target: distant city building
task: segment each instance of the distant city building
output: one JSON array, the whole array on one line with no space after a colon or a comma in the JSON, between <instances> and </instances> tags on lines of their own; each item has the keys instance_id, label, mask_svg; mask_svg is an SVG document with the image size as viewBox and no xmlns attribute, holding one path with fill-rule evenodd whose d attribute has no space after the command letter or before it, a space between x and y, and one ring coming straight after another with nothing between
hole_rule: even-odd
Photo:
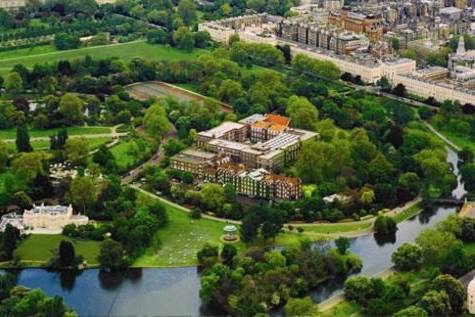
<instances>
[{"instance_id":1,"label":"distant city building","mask_svg":"<svg viewBox=\"0 0 475 317\"><path fill-rule=\"evenodd\" d=\"M459 49L457 53L450 55L448 70L434 69L416 71L416 60L393 57L388 47L393 38L398 38L401 48L423 46L429 52L435 49L452 35L468 32L470 25L469 21L475 17L473 13L453 7L442 9L439 4L430 2L408 2L384 4L359 3L356 12L344 8L341 11L358 13L362 15L348 15L343 19L348 19L352 29L357 27L353 20L363 19L363 14L367 17L379 17L378 12L383 12L383 22L388 31L383 41L374 41L365 49L366 44L360 36L366 37L366 33L346 33L336 22L332 25L316 20L315 15L293 17L288 19L265 14L250 15L202 23L198 29L208 31L213 39L219 42L227 43L231 35L238 34L242 40L273 45L289 45L292 55L303 54L315 59L329 61L335 64L341 71L360 77L363 82L375 84L381 77L386 77L392 85L403 84L409 92L425 98L432 97L440 101L449 100L458 101L462 104L475 102L475 80L473 66L475 51L464 52L464 49ZM253 160L252 156L258 155L248 148L248 159ZM379 22L374 22L375 34L379 34ZM246 147L232 149L237 153L243 153ZM218 147L226 147L231 144L222 144L218 141L214 141ZM264 167L256 163L255 167Z\"/></svg>"},{"instance_id":2,"label":"distant city building","mask_svg":"<svg viewBox=\"0 0 475 317\"><path fill-rule=\"evenodd\" d=\"M369 52L366 48L368 39L364 40L364 34L349 33L335 28L320 26L317 22L314 26L307 23L299 23L263 13L214 21L206 22L199 25L199 29L208 31L213 39L219 42L226 43L233 34L238 34L242 40L254 42L265 43L272 45L283 44L288 44L293 54L303 54L313 58L332 62L343 72L347 72L355 76L360 76L363 82L374 83L385 75L391 82L396 74L410 74L416 70L416 64L414 60L392 58L388 56L382 56L386 49L380 45L373 45L378 49L374 52Z\"/></svg>"}]
</instances>

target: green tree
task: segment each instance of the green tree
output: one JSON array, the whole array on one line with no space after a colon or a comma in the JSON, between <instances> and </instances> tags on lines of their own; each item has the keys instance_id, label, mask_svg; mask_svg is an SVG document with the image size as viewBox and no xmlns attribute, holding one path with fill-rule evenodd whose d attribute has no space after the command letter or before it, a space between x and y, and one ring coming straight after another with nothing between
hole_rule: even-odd
<instances>
[{"instance_id":1,"label":"green tree","mask_svg":"<svg viewBox=\"0 0 475 317\"><path fill-rule=\"evenodd\" d=\"M89 147L88 140L83 137L78 137L76 138L69 138L66 142L64 147L67 160L71 162L72 164L77 165L86 165L89 152Z\"/></svg>"},{"instance_id":2,"label":"green tree","mask_svg":"<svg viewBox=\"0 0 475 317\"><path fill-rule=\"evenodd\" d=\"M186 27L182 26L184 27L179 27L173 34L173 42L177 48L190 52L192 51L195 45L195 39L192 32Z\"/></svg>"},{"instance_id":3,"label":"green tree","mask_svg":"<svg viewBox=\"0 0 475 317\"><path fill-rule=\"evenodd\" d=\"M224 245L221 251L221 257L224 263L226 263L231 264L233 259L237 254L237 249L234 245L230 244L224 244Z\"/></svg>"},{"instance_id":4,"label":"green tree","mask_svg":"<svg viewBox=\"0 0 475 317\"><path fill-rule=\"evenodd\" d=\"M157 139L159 139L166 135L170 128L170 123L167 117L167 115L164 107L159 104L153 104L146 112L144 118L144 124L146 132L151 136Z\"/></svg>"},{"instance_id":5,"label":"green tree","mask_svg":"<svg viewBox=\"0 0 475 317\"><path fill-rule=\"evenodd\" d=\"M23 80L19 73L15 72L11 72L6 76L4 85L7 92L14 94L23 91Z\"/></svg>"},{"instance_id":6,"label":"green tree","mask_svg":"<svg viewBox=\"0 0 475 317\"><path fill-rule=\"evenodd\" d=\"M69 191L71 199L75 205L80 206L83 213L86 213L87 209L92 206L95 202L97 198L97 190L95 185L93 181L90 177L84 176L78 176L71 181Z\"/></svg>"},{"instance_id":7,"label":"green tree","mask_svg":"<svg viewBox=\"0 0 475 317\"><path fill-rule=\"evenodd\" d=\"M404 243L393 253L391 258L397 270L404 271L417 270L421 268L423 261L423 256L421 247L415 244L409 243Z\"/></svg>"},{"instance_id":8,"label":"green tree","mask_svg":"<svg viewBox=\"0 0 475 317\"><path fill-rule=\"evenodd\" d=\"M388 235L393 234L398 230L396 221L391 217L386 216L382 215L379 215L376 219L374 224L374 228L375 232L384 235Z\"/></svg>"},{"instance_id":9,"label":"green tree","mask_svg":"<svg viewBox=\"0 0 475 317\"><path fill-rule=\"evenodd\" d=\"M349 247L350 243L348 238L344 237L340 237L335 240L335 244L339 253L342 255L346 254L346 252Z\"/></svg>"},{"instance_id":10,"label":"green tree","mask_svg":"<svg viewBox=\"0 0 475 317\"><path fill-rule=\"evenodd\" d=\"M6 143L0 140L0 172L5 171L9 158L10 151Z\"/></svg>"},{"instance_id":11,"label":"green tree","mask_svg":"<svg viewBox=\"0 0 475 317\"><path fill-rule=\"evenodd\" d=\"M73 244L71 242L64 240L62 240L59 245L59 249L58 254L59 256L58 261L60 266L63 267L70 267L74 265L75 259L76 258L75 251Z\"/></svg>"},{"instance_id":12,"label":"green tree","mask_svg":"<svg viewBox=\"0 0 475 317\"><path fill-rule=\"evenodd\" d=\"M422 308L415 306L409 306L406 308L401 310L393 315L393 317L428 317L428 315L426 311Z\"/></svg>"},{"instance_id":13,"label":"green tree","mask_svg":"<svg viewBox=\"0 0 475 317\"><path fill-rule=\"evenodd\" d=\"M125 250L119 242L109 239L107 239L101 243L100 251L99 253L98 260L102 268L106 268L110 270L118 270L124 268L128 265L127 262Z\"/></svg>"},{"instance_id":14,"label":"green tree","mask_svg":"<svg viewBox=\"0 0 475 317\"><path fill-rule=\"evenodd\" d=\"M240 83L240 82L229 79L227 79L222 82L220 87L218 91L218 97L222 100L226 102L232 102L237 99L244 95L243 90L243 89Z\"/></svg>"},{"instance_id":15,"label":"green tree","mask_svg":"<svg viewBox=\"0 0 475 317\"><path fill-rule=\"evenodd\" d=\"M61 97L59 105L59 111L63 117L71 123L81 123L83 119L83 103L80 98L73 94L68 93Z\"/></svg>"},{"instance_id":16,"label":"green tree","mask_svg":"<svg viewBox=\"0 0 475 317\"><path fill-rule=\"evenodd\" d=\"M12 166L14 170L19 176L24 178L25 180L30 181L34 180L38 176L36 175L44 174L45 171L44 167L46 159L46 154L43 152L32 152L28 153L22 153L12 161Z\"/></svg>"},{"instance_id":17,"label":"green tree","mask_svg":"<svg viewBox=\"0 0 475 317\"><path fill-rule=\"evenodd\" d=\"M2 242L2 246L4 254L6 260L11 260L13 256L13 252L15 251L17 245L17 241L19 237L19 233L17 229L10 224L7 224L4 232Z\"/></svg>"},{"instance_id":18,"label":"green tree","mask_svg":"<svg viewBox=\"0 0 475 317\"><path fill-rule=\"evenodd\" d=\"M30 143L30 139L27 125L22 125L17 127L16 134L16 143L17 151L20 152L29 152L33 151L33 149Z\"/></svg>"},{"instance_id":19,"label":"green tree","mask_svg":"<svg viewBox=\"0 0 475 317\"><path fill-rule=\"evenodd\" d=\"M214 211L218 210L222 208L224 204L224 188L218 184L208 183L203 185L200 191L200 200L203 205L210 210Z\"/></svg>"},{"instance_id":20,"label":"green tree","mask_svg":"<svg viewBox=\"0 0 475 317\"><path fill-rule=\"evenodd\" d=\"M308 100L306 97L291 96L287 102L286 113L290 116L293 127L311 130L315 130L315 124L317 123L319 115L317 108L312 104Z\"/></svg>"},{"instance_id":21,"label":"green tree","mask_svg":"<svg viewBox=\"0 0 475 317\"><path fill-rule=\"evenodd\" d=\"M55 35L54 39L54 43L55 47L59 50L64 50L75 49L79 47L80 45L80 40L78 36L71 34L63 33L59 33Z\"/></svg>"},{"instance_id":22,"label":"green tree","mask_svg":"<svg viewBox=\"0 0 475 317\"><path fill-rule=\"evenodd\" d=\"M346 299L355 301L358 303L365 305L369 300L378 295L374 287L377 279L370 279L364 276L354 276L346 280L344 287L344 294Z\"/></svg>"},{"instance_id":23,"label":"green tree","mask_svg":"<svg viewBox=\"0 0 475 317\"><path fill-rule=\"evenodd\" d=\"M287 302L284 308L285 316L289 317L304 316L318 316L318 305L314 303L310 297L305 297L303 298L290 298Z\"/></svg>"},{"instance_id":24,"label":"green tree","mask_svg":"<svg viewBox=\"0 0 475 317\"><path fill-rule=\"evenodd\" d=\"M180 0L177 7L177 12L185 24L185 25L189 26L196 22L197 20L197 16L196 12L197 12L195 3L191 0Z\"/></svg>"},{"instance_id":25,"label":"green tree","mask_svg":"<svg viewBox=\"0 0 475 317\"><path fill-rule=\"evenodd\" d=\"M455 314L460 314L463 310L464 303L465 299L465 289L463 285L460 281L456 279L453 276L446 274L440 275L435 278L432 283L432 289L440 292L444 291L448 296L450 301L451 311Z\"/></svg>"},{"instance_id":26,"label":"green tree","mask_svg":"<svg viewBox=\"0 0 475 317\"><path fill-rule=\"evenodd\" d=\"M465 189L470 192L474 192L475 190L475 163L467 163L469 164L464 164L461 170L462 179L464 183Z\"/></svg>"},{"instance_id":27,"label":"green tree","mask_svg":"<svg viewBox=\"0 0 475 317\"><path fill-rule=\"evenodd\" d=\"M440 230L430 229L425 229L419 236L416 240L417 244L422 248L424 262L430 265L436 265L441 266L451 261L450 256L450 251L456 249L457 245L461 244L461 241L457 240L453 234L448 232L444 232Z\"/></svg>"},{"instance_id":28,"label":"green tree","mask_svg":"<svg viewBox=\"0 0 475 317\"><path fill-rule=\"evenodd\" d=\"M444 291L439 292L434 290L431 290L424 295L419 302L418 305L422 308L427 312L429 316L450 316L452 313L450 302L450 300L446 292Z\"/></svg>"},{"instance_id":29,"label":"green tree","mask_svg":"<svg viewBox=\"0 0 475 317\"><path fill-rule=\"evenodd\" d=\"M220 249L216 246L206 243L202 248L202 249L197 252L197 258L200 265L201 266L205 268L208 268L212 266L216 263L218 262L219 250Z\"/></svg>"}]
</instances>

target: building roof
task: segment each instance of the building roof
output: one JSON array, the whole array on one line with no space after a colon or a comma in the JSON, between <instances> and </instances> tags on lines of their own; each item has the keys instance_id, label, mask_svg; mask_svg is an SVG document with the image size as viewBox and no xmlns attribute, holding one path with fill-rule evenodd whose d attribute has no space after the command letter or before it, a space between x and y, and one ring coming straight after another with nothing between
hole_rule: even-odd
<instances>
[{"instance_id":1,"label":"building roof","mask_svg":"<svg viewBox=\"0 0 475 317\"><path fill-rule=\"evenodd\" d=\"M253 148L258 150L265 151L270 151L284 148L290 145L294 144L300 140L300 139L299 135L284 132L273 138L265 142L253 145Z\"/></svg>"},{"instance_id":2,"label":"building roof","mask_svg":"<svg viewBox=\"0 0 475 317\"><path fill-rule=\"evenodd\" d=\"M269 175L264 175L263 179L267 182L282 182L287 183L293 185L300 185L302 182L299 178L286 176L282 175L272 174L267 174Z\"/></svg>"},{"instance_id":3,"label":"building roof","mask_svg":"<svg viewBox=\"0 0 475 317\"><path fill-rule=\"evenodd\" d=\"M261 121L265 119L266 118L264 115L260 114L254 114L252 115L247 117L240 120L239 119L239 123L251 125L258 121Z\"/></svg>"},{"instance_id":4,"label":"building roof","mask_svg":"<svg viewBox=\"0 0 475 317\"><path fill-rule=\"evenodd\" d=\"M250 149L250 147L249 145L237 142L220 139L213 139L208 142L208 144L216 146L223 147L240 151Z\"/></svg>"},{"instance_id":5,"label":"building roof","mask_svg":"<svg viewBox=\"0 0 475 317\"><path fill-rule=\"evenodd\" d=\"M191 148L187 148L189 149L186 149L179 154L181 154L194 157L199 158L206 160L212 159L217 156L216 155L215 153L208 152L195 149Z\"/></svg>"},{"instance_id":6,"label":"building roof","mask_svg":"<svg viewBox=\"0 0 475 317\"><path fill-rule=\"evenodd\" d=\"M33 208L29 210L25 210L23 214L51 214L49 215L65 214L70 210L71 206L72 205L66 206L57 205L53 206L49 206L43 204L39 206L33 205Z\"/></svg>"},{"instance_id":7,"label":"building roof","mask_svg":"<svg viewBox=\"0 0 475 317\"><path fill-rule=\"evenodd\" d=\"M216 127L206 131L199 132L198 134L212 138L219 138L223 136L225 134L231 131L236 129L240 129L244 127L244 125L240 123L232 122L223 122L222 124Z\"/></svg>"}]
</instances>

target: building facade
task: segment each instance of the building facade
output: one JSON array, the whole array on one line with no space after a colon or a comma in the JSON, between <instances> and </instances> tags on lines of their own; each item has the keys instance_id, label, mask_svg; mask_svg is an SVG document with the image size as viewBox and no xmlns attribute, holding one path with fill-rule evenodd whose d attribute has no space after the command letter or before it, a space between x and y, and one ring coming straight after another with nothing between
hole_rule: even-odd
<instances>
[{"instance_id":1,"label":"building facade","mask_svg":"<svg viewBox=\"0 0 475 317\"><path fill-rule=\"evenodd\" d=\"M34 205L32 209L23 211L23 223L25 227L32 228L33 230L38 229L44 229L54 231L60 231L65 226L69 224L82 225L86 225L89 220L87 216L79 215L73 215L73 209L71 205L67 206L46 206L43 204L39 206Z\"/></svg>"}]
</instances>

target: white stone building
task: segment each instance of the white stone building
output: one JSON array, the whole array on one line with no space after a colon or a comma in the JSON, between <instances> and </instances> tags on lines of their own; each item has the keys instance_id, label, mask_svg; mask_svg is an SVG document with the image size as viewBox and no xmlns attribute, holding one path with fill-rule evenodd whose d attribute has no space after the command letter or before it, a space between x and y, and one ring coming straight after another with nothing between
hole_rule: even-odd
<instances>
[{"instance_id":1,"label":"white stone building","mask_svg":"<svg viewBox=\"0 0 475 317\"><path fill-rule=\"evenodd\" d=\"M89 220L87 216L81 215L73 215L73 209L71 205L67 206L46 206L43 204L39 206L34 205L32 209L24 211L23 218L23 226L37 232L37 230L49 232L61 232L63 227L69 224L82 225L86 225Z\"/></svg>"},{"instance_id":2,"label":"white stone building","mask_svg":"<svg viewBox=\"0 0 475 317\"><path fill-rule=\"evenodd\" d=\"M468 284L467 291L467 308L470 314L475 314L475 278Z\"/></svg>"}]
</instances>

